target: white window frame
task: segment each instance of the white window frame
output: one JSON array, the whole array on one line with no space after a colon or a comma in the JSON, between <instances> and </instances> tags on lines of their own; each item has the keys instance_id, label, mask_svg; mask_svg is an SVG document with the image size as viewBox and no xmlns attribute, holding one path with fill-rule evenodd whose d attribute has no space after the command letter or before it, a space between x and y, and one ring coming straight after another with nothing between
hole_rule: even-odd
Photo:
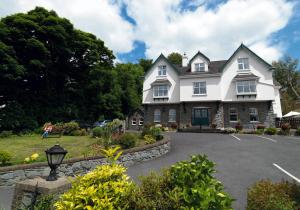
<instances>
[{"instance_id":1,"label":"white window frame","mask_svg":"<svg viewBox=\"0 0 300 210\"><path fill-rule=\"evenodd\" d=\"M139 120L139 126L142 126L144 121L143 117L142 119L141 117Z\"/></svg>"},{"instance_id":2,"label":"white window frame","mask_svg":"<svg viewBox=\"0 0 300 210\"><path fill-rule=\"evenodd\" d=\"M176 109L169 109L169 113L168 122L176 122Z\"/></svg>"},{"instance_id":3,"label":"white window frame","mask_svg":"<svg viewBox=\"0 0 300 210\"><path fill-rule=\"evenodd\" d=\"M161 122L161 110L159 109L155 109L154 112L154 122L159 123Z\"/></svg>"},{"instance_id":4,"label":"white window frame","mask_svg":"<svg viewBox=\"0 0 300 210\"><path fill-rule=\"evenodd\" d=\"M238 69L239 71L250 70L249 59L250 58L238 58Z\"/></svg>"},{"instance_id":5,"label":"white window frame","mask_svg":"<svg viewBox=\"0 0 300 210\"><path fill-rule=\"evenodd\" d=\"M238 122L238 113L237 108L233 107L232 106L229 110L229 121L232 122ZM234 115L236 115L236 120L231 120L231 116ZM233 110L236 112L234 113L230 112Z\"/></svg>"},{"instance_id":6,"label":"white window frame","mask_svg":"<svg viewBox=\"0 0 300 210\"><path fill-rule=\"evenodd\" d=\"M253 107L249 108L249 119L250 117L249 121L252 122L259 122L258 113L258 109ZM251 115L252 115L256 116L256 120L251 120Z\"/></svg>"},{"instance_id":7,"label":"white window frame","mask_svg":"<svg viewBox=\"0 0 300 210\"><path fill-rule=\"evenodd\" d=\"M201 62L203 63L197 63L193 64L195 65L195 71L198 72L205 72L205 63Z\"/></svg>"},{"instance_id":8,"label":"white window frame","mask_svg":"<svg viewBox=\"0 0 300 210\"><path fill-rule=\"evenodd\" d=\"M255 80L238 80L240 81L236 81L236 91L237 95L252 95L257 93L257 87L256 89L257 84ZM242 89L242 91L239 90Z\"/></svg>"},{"instance_id":9,"label":"white window frame","mask_svg":"<svg viewBox=\"0 0 300 210\"><path fill-rule=\"evenodd\" d=\"M169 86L167 85L156 85L154 86L153 87L153 98L168 98L169 90Z\"/></svg>"},{"instance_id":10,"label":"white window frame","mask_svg":"<svg viewBox=\"0 0 300 210\"><path fill-rule=\"evenodd\" d=\"M167 68L167 66L165 65L159 65L158 68L158 76L166 76Z\"/></svg>"},{"instance_id":11,"label":"white window frame","mask_svg":"<svg viewBox=\"0 0 300 210\"><path fill-rule=\"evenodd\" d=\"M137 125L137 121L136 118L132 118L131 126L132 125Z\"/></svg>"},{"instance_id":12,"label":"white window frame","mask_svg":"<svg viewBox=\"0 0 300 210\"><path fill-rule=\"evenodd\" d=\"M207 95L207 89L206 82L204 81L202 82L193 82L193 95Z\"/></svg>"}]
</instances>

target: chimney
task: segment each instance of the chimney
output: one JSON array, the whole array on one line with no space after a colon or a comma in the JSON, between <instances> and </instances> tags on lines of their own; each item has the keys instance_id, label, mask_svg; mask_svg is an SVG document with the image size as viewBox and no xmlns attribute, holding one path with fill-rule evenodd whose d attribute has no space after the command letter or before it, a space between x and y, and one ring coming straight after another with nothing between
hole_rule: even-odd
<instances>
[{"instance_id":1,"label":"chimney","mask_svg":"<svg viewBox=\"0 0 300 210\"><path fill-rule=\"evenodd\" d=\"M188 58L185 52L182 57L182 66L185 67L188 65Z\"/></svg>"}]
</instances>

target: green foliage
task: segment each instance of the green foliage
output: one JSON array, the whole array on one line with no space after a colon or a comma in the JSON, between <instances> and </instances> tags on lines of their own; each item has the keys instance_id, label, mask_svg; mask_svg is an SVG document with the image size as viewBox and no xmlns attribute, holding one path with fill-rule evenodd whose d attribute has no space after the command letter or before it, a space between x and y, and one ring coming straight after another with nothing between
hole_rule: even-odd
<instances>
[{"instance_id":1,"label":"green foliage","mask_svg":"<svg viewBox=\"0 0 300 210\"><path fill-rule=\"evenodd\" d=\"M143 68L144 72L148 71L152 65L153 61L152 59L140 59L139 61L139 65Z\"/></svg>"},{"instance_id":2,"label":"green foliage","mask_svg":"<svg viewBox=\"0 0 300 210\"><path fill-rule=\"evenodd\" d=\"M236 132L237 131L233 128L225 128L224 133L227 134L231 134Z\"/></svg>"},{"instance_id":3,"label":"green foliage","mask_svg":"<svg viewBox=\"0 0 300 210\"><path fill-rule=\"evenodd\" d=\"M300 186L295 183L291 183L284 181L277 183L273 183L269 180L263 180L256 183L248 190L247 203L247 210L262 210L260 209L269 210L292 210L300 208Z\"/></svg>"},{"instance_id":4,"label":"green foliage","mask_svg":"<svg viewBox=\"0 0 300 210\"><path fill-rule=\"evenodd\" d=\"M132 183L128 181L129 177L124 174L126 170L123 166L115 164L110 165L103 165L99 166L91 172L81 177L77 177L75 181L72 184L72 188L67 192L62 195L59 201L55 203L56 210L83 209L127 209L130 195L129 193L133 187Z\"/></svg>"},{"instance_id":5,"label":"green foliage","mask_svg":"<svg viewBox=\"0 0 300 210\"><path fill-rule=\"evenodd\" d=\"M141 101L143 68L139 65L133 64L118 64L115 68L113 64L114 56L101 39L92 34L75 29L71 22L65 18L61 18L53 11L49 11L41 7L37 7L26 13L20 13L4 17L0 21L0 91L2 96L1 103L7 105L0 110L0 116L1 120L0 131L9 130L16 132L24 130L33 130L45 122L66 122L77 119L94 122L100 115L105 118L124 117L131 108L139 107Z\"/></svg>"},{"instance_id":6,"label":"green foliage","mask_svg":"<svg viewBox=\"0 0 300 210\"><path fill-rule=\"evenodd\" d=\"M168 209L198 209L213 210L211 209L226 210L231 209L232 200L229 195L224 192L224 188L220 182L215 179L212 175L215 171L213 162L207 160L206 156L192 156L190 161L182 161L177 163L170 168L163 171L161 175L153 173L145 177L140 177L141 183L140 188L136 188L131 194L130 209L155 209L159 210Z\"/></svg>"},{"instance_id":7,"label":"green foliage","mask_svg":"<svg viewBox=\"0 0 300 210\"><path fill-rule=\"evenodd\" d=\"M63 126L63 131L64 135L72 135L73 132L79 130L80 128L78 123L74 121L69 121L71 122L64 123Z\"/></svg>"},{"instance_id":8,"label":"green foliage","mask_svg":"<svg viewBox=\"0 0 300 210\"><path fill-rule=\"evenodd\" d=\"M289 123L283 123L281 126L281 130L277 133L280 135L289 135L290 133L290 131L291 127Z\"/></svg>"},{"instance_id":9,"label":"green foliage","mask_svg":"<svg viewBox=\"0 0 300 210\"><path fill-rule=\"evenodd\" d=\"M282 103L282 107L283 113L287 113L295 109L297 105L296 106L296 102L299 98L300 89L298 81L299 81L299 72L298 65L299 61L288 56L287 56L281 60L272 63L274 70L274 76L275 80L279 82L281 87L285 90L281 95Z\"/></svg>"},{"instance_id":10,"label":"green foliage","mask_svg":"<svg viewBox=\"0 0 300 210\"><path fill-rule=\"evenodd\" d=\"M174 202L179 204L187 209L195 208L202 209L231 209L232 200L228 194L223 191L224 189L223 185L217 180L213 177L213 173L215 173L214 167L214 163L208 160L206 156L196 155L198 156L192 156L190 161L183 161L179 162L172 166L170 170L171 178L171 183L175 188L169 195Z\"/></svg>"},{"instance_id":11,"label":"green foliage","mask_svg":"<svg viewBox=\"0 0 300 210\"><path fill-rule=\"evenodd\" d=\"M80 129L72 131L70 135L73 136L85 136L89 134L87 133L86 129Z\"/></svg>"},{"instance_id":12,"label":"green foliage","mask_svg":"<svg viewBox=\"0 0 300 210\"><path fill-rule=\"evenodd\" d=\"M5 151L0 151L0 165L3 165L1 166L7 165L12 158L12 155L9 153Z\"/></svg>"},{"instance_id":13,"label":"green foliage","mask_svg":"<svg viewBox=\"0 0 300 210\"><path fill-rule=\"evenodd\" d=\"M92 129L92 136L95 137L103 137L105 134L105 129L102 127L96 127Z\"/></svg>"},{"instance_id":14,"label":"green foliage","mask_svg":"<svg viewBox=\"0 0 300 210\"><path fill-rule=\"evenodd\" d=\"M265 134L270 135L275 135L277 133L277 129L272 127L267 128L265 130Z\"/></svg>"},{"instance_id":15,"label":"green foliage","mask_svg":"<svg viewBox=\"0 0 300 210\"><path fill-rule=\"evenodd\" d=\"M130 202L130 209L134 210L147 209L165 210L166 209L175 209L174 203L169 197L167 193L172 190L172 186L170 180L170 173L167 169L162 171L162 175L156 172L152 172L148 175L139 177L140 181L140 185L134 189L131 193Z\"/></svg>"},{"instance_id":16,"label":"green foliage","mask_svg":"<svg viewBox=\"0 0 300 210\"><path fill-rule=\"evenodd\" d=\"M300 136L300 128L298 128L295 133L295 135Z\"/></svg>"},{"instance_id":17,"label":"green foliage","mask_svg":"<svg viewBox=\"0 0 300 210\"><path fill-rule=\"evenodd\" d=\"M155 127L151 127L150 130L150 135L152 135L155 139L156 141L161 140L163 139L162 130L161 128L157 127L153 126Z\"/></svg>"},{"instance_id":18,"label":"green foliage","mask_svg":"<svg viewBox=\"0 0 300 210\"><path fill-rule=\"evenodd\" d=\"M101 149L102 154L103 154L110 163L115 163L120 156L121 156L122 152L118 152L117 154L117 151L121 148L118 146L114 147L111 147L107 149Z\"/></svg>"},{"instance_id":19,"label":"green foliage","mask_svg":"<svg viewBox=\"0 0 300 210\"><path fill-rule=\"evenodd\" d=\"M12 131L3 131L1 132L0 133L0 138L6 138L12 135L13 134Z\"/></svg>"},{"instance_id":20,"label":"green foliage","mask_svg":"<svg viewBox=\"0 0 300 210\"><path fill-rule=\"evenodd\" d=\"M144 136L145 144L152 144L156 142L156 141L152 135L146 135Z\"/></svg>"},{"instance_id":21,"label":"green foliage","mask_svg":"<svg viewBox=\"0 0 300 210\"><path fill-rule=\"evenodd\" d=\"M121 137L119 141L118 140L118 144L124 149L127 149L135 147L136 143L137 143L138 139L137 135L133 133L124 133Z\"/></svg>"},{"instance_id":22,"label":"green foliage","mask_svg":"<svg viewBox=\"0 0 300 210\"><path fill-rule=\"evenodd\" d=\"M33 210L54 210L53 203L54 205L55 199L54 195L44 195L46 196L42 196L38 198L33 208ZM28 210L30 210L29 208Z\"/></svg>"},{"instance_id":23,"label":"green foliage","mask_svg":"<svg viewBox=\"0 0 300 210\"><path fill-rule=\"evenodd\" d=\"M261 135L264 134L264 129L257 129L255 132L255 134Z\"/></svg>"},{"instance_id":24,"label":"green foliage","mask_svg":"<svg viewBox=\"0 0 300 210\"><path fill-rule=\"evenodd\" d=\"M173 64L177 65L181 65L182 63L182 56L181 54L176 52L173 52L169 54L167 58L168 58L169 61Z\"/></svg>"}]
</instances>

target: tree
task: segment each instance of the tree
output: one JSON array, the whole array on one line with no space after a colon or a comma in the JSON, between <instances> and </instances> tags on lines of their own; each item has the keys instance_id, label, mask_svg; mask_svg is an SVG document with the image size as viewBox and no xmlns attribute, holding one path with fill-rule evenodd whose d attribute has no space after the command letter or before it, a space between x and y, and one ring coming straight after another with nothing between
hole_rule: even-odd
<instances>
[{"instance_id":1,"label":"tree","mask_svg":"<svg viewBox=\"0 0 300 210\"><path fill-rule=\"evenodd\" d=\"M182 65L182 56L181 54L176 52L173 52L169 54L167 58L168 58L169 61L173 64L178 65Z\"/></svg>"},{"instance_id":2,"label":"tree","mask_svg":"<svg viewBox=\"0 0 300 210\"><path fill-rule=\"evenodd\" d=\"M121 89L121 95L122 111L125 115L129 114L129 112L137 108L141 105L142 91L143 81L142 77L144 74L144 69L140 66L141 65L128 63L129 64L117 64L115 68L116 71L118 76L118 84L120 85Z\"/></svg>"},{"instance_id":3,"label":"tree","mask_svg":"<svg viewBox=\"0 0 300 210\"><path fill-rule=\"evenodd\" d=\"M299 94L300 92L299 81L300 77L299 76L299 71L297 68L298 64L298 60L287 56L282 60L277 61L279 62L274 62L272 63L274 70L274 76L275 80L279 82L281 86L281 95L282 109L283 113L288 113L288 112L296 109L297 107L297 100L298 102L300 98Z\"/></svg>"},{"instance_id":4,"label":"tree","mask_svg":"<svg viewBox=\"0 0 300 210\"><path fill-rule=\"evenodd\" d=\"M25 14L19 13L1 19L0 26L0 105L7 105L0 109L1 126L0 130L7 129L19 130L26 129L31 129L38 124L42 124L46 121L54 122L71 120L79 118L92 121L97 119L103 113L107 119L121 116L120 88L117 82L117 76L113 66L114 55L105 45L103 41L92 34L75 29L70 21L64 18L60 18L54 11L49 11L41 7L37 7Z\"/></svg>"},{"instance_id":5,"label":"tree","mask_svg":"<svg viewBox=\"0 0 300 210\"><path fill-rule=\"evenodd\" d=\"M294 93L293 94L296 98L300 99L300 96L298 90L298 82L300 78L299 75L299 71L297 68L299 61L288 56L283 59L284 60L279 60L278 62L274 62L272 63L274 70L274 78L279 82L282 87L288 89L290 93Z\"/></svg>"},{"instance_id":6,"label":"tree","mask_svg":"<svg viewBox=\"0 0 300 210\"><path fill-rule=\"evenodd\" d=\"M148 70L152 65L153 60L151 59L140 59L139 61L139 65L142 66L143 70L144 68L144 72L148 71Z\"/></svg>"}]
</instances>

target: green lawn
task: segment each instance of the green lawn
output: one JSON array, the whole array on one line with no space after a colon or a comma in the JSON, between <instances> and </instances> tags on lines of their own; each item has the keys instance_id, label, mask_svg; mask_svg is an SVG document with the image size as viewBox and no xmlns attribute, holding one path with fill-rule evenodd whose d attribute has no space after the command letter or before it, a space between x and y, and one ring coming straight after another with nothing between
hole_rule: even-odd
<instances>
[{"instance_id":1,"label":"green lawn","mask_svg":"<svg viewBox=\"0 0 300 210\"><path fill-rule=\"evenodd\" d=\"M25 158L33 154L33 153L37 153L41 156L37 160L37 162L41 162L46 161L45 150L49 148L58 143L64 148L68 151L66 159L74 157L82 157L86 154L90 152L90 145L91 145L97 142L97 139L93 138L89 136L63 136L59 138L57 137L50 137L43 140L40 135L18 136L13 135L13 136L6 138L0 138L0 151L6 151L10 153L13 157L11 161L12 164L18 164L23 163Z\"/></svg>"}]
</instances>

